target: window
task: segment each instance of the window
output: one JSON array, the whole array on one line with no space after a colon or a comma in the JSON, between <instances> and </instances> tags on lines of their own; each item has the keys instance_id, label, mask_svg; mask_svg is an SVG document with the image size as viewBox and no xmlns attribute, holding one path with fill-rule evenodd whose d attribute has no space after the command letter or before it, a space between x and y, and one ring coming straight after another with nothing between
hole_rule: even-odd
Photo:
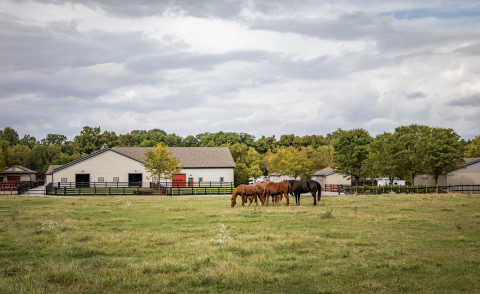
<instances>
[{"instance_id":1,"label":"window","mask_svg":"<svg viewBox=\"0 0 480 294\"><path fill-rule=\"evenodd\" d=\"M201 182L203 182L203 177L198 177L198 181Z\"/></svg>"},{"instance_id":2,"label":"window","mask_svg":"<svg viewBox=\"0 0 480 294\"><path fill-rule=\"evenodd\" d=\"M224 177L220 177L220 182L224 182Z\"/></svg>"}]
</instances>

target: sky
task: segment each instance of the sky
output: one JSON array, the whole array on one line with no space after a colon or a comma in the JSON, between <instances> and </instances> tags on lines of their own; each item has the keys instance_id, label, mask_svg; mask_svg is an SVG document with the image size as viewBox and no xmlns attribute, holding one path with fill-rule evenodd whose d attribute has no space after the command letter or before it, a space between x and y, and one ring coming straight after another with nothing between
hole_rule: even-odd
<instances>
[{"instance_id":1,"label":"sky","mask_svg":"<svg viewBox=\"0 0 480 294\"><path fill-rule=\"evenodd\" d=\"M346 130L362 128L374 136L403 125L417 124L454 129L463 139L472 139L480 134L480 1L420 1L416 0L380 1L341 0L336 1L280 0L176 0L164 1L142 0L1 0L0 8L0 128L13 127L20 135L29 134L41 140L48 134L64 134L71 140L87 125L122 134L135 130L161 129L184 137L207 132L227 132L248 133L256 137L288 134L303 135L326 135L340 128Z\"/></svg>"}]
</instances>

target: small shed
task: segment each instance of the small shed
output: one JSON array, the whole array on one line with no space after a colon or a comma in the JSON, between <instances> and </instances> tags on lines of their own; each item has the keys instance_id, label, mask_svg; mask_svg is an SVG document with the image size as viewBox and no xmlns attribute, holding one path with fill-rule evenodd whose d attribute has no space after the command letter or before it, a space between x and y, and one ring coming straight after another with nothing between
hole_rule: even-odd
<instances>
[{"instance_id":1,"label":"small shed","mask_svg":"<svg viewBox=\"0 0 480 294\"><path fill-rule=\"evenodd\" d=\"M320 183L324 188L325 186L326 185L341 185L350 186L351 184L350 178L348 176L335 172L332 167L327 167L323 169L316 172L312 175L311 179L316 181Z\"/></svg>"},{"instance_id":2,"label":"small shed","mask_svg":"<svg viewBox=\"0 0 480 294\"><path fill-rule=\"evenodd\" d=\"M22 166L18 165L14 165L6 168L4 173L0 173L0 182L28 182L37 181L37 172Z\"/></svg>"}]
</instances>

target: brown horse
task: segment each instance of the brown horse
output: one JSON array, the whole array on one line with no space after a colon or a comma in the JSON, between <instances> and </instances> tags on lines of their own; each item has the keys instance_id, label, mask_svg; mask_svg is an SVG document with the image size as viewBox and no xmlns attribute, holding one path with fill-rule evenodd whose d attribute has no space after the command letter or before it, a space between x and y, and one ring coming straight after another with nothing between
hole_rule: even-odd
<instances>
[{"instance_id":1,"label":"brown horse","mask_svg":"<svg viewBox=\"0 0 480 294\"><path fill-rule=\"evenodd\" d=\"M265 189L266 183L255 183L251 185L254 187L254 188L258 197L260 200L262 205L265 205Z\"/></svg>"},{"instance_id":2,"label":"brown horse","mask_svg":"<svg viewBox=\"0 0 480 294\"><path fill-rule=\"evenodd\" d=\"M248 195L253 197L257 203L257 196L256 191L254 187L249 185L239 185L234 191L231 198L231 207L235 207L237 195L242 197L242 206L245 206L246 201L247 203L247 199ZM250 203L251 204L252 200Z\"/></svg>"},{"instance_id":3,"label":"brown horse","mask_svg":"<svg viewBox=\"0 0 480 294\"><path fill-rule=\"evenodd\" d=\"M292 189L290 183L286 182L279 182L281 183L273 182L267 182L265 188L266 204L268 207L268 202L269 196L271 196L273 205L275 205L275 203L279 204L280 200L285 196L287 200L286 206L289 206L289 199L288 194L291 193Z\"/></svg>"}]
</instances>

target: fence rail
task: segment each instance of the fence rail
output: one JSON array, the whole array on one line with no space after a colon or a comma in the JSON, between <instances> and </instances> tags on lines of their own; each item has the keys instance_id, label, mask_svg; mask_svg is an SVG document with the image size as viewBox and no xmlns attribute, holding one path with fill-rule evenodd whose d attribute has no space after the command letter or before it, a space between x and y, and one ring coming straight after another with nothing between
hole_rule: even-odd
<instances>
[{"instance_id":1,"label":"fence rail","mask_svg":"<svg viewBox=\"0 0 480 294\"><path fill-rule=\"evenodd\" d=\"M184 184L176 182L166 182L154 183L150 182L146 187L142 182L72 182L62 183L51 183L46 186L46 195L72 196L91 195L167 195L171 196L184 195L225 195L232 194L236 186L234 182L187 182Z\"/></svg>"},{"instance_id":2,"label":"fence rail","mask_svg":"<svg viewBox=\"0 0 480 294\"><path fill-rule=\"evenodd\" d=\"M24 181L20 182L0 182L0 195L19 195L24 193L29 190L29 189L38 187L44 185L44 181Z\"/></svg>"}]
</instances>

